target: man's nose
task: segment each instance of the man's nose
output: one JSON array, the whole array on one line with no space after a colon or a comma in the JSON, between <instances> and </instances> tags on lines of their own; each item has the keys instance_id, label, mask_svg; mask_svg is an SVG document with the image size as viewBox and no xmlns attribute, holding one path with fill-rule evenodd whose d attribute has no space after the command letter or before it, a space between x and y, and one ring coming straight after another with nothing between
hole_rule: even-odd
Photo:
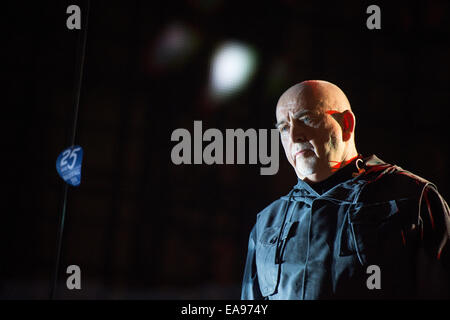
<instances>
[{"instance_id":1,"label":"man's nose","mask_svg":"<svg viewBox=\"0 0 450 320\"><path fill-rule=\"evenodd\" d=\"M303 142L307 141L305 129L303 126L297 124L293 124L290 129L290 137L293 143L294 142Z\"/></svg>"}]
</instances>

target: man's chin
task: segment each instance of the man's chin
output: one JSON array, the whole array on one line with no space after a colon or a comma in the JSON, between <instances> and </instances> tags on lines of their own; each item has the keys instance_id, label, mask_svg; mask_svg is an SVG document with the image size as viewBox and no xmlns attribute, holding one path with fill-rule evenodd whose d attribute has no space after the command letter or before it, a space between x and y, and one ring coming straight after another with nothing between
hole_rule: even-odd
<instances>
[{"instance_id":1,"label":"man's chin","mask_svg":"<svg viewBox=\"0 0 450 320\"><path fill-rule=\"evenodd\" d=\"M300 166L296 166L297 175L302 179L306 177L310 176L314 174L316 170L313 169L315 168Z\"/></svg>"}]
</instances>

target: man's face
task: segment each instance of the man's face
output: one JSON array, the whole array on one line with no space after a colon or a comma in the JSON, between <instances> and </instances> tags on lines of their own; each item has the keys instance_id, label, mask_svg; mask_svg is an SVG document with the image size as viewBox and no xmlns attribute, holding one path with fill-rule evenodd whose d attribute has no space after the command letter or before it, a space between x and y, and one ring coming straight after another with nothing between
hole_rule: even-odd
<instances>
[{"instance_id":1,"label":"man's face","mask_svg":"<svg viewBox=\"0 0 450 320\"><path fill-rule=\"evenodd\" d=\"M294 168L299 178L303 180L320 181L326 178L332 174L334 166L342 161L345 156L345 145L342 140L342 131L340 125L333 117L334 111L325 104L314 99L297 99L293 100L285 99L280 99L278 104L276 113L277 119L277 126L280 131L281 140L288 160Z\"/></svg>"}]
</instances>

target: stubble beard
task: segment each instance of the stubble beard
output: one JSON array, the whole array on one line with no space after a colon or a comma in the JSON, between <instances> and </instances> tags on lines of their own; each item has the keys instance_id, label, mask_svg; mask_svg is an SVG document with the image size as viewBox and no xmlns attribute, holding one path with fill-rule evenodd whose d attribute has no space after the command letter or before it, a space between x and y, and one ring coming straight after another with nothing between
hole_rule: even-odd
<instances>
[{"instance_id":1,"label":"stubble beard","mask_svg":"<svg viewBox=\"0 0 450 320\"><path fill-rule=\"evenodd\" d=\"M315 173L317 169L318 160L316 155L313 155L306 158L303 158L303 156L298 156L295 162L295 167L297 171L301 176L306 177L311 175Z\"/></svg>"}]
</instances>

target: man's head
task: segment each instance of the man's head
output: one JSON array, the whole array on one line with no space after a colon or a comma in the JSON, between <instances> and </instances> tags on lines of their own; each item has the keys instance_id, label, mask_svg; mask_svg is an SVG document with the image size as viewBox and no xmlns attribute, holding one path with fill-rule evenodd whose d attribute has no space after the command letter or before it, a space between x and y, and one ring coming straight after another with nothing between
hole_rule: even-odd
<instances>
[{"instance_id":1,"label":"man's head","mask_svg":"<svg viewBox=\"0 0 450 320\"><path fill-rule=\"evenodd\" d=\"M276 109L277 127L280 131L281 140L288 160L294 168L297 175L300 179L312 182L322 181L330 176L349 160L357 156L354 140L355 118L351 110L350 104L344 93L334 84L319 80L310 80L296 84L283 93L278 102Z\"/></svg>"}]
</instances>

